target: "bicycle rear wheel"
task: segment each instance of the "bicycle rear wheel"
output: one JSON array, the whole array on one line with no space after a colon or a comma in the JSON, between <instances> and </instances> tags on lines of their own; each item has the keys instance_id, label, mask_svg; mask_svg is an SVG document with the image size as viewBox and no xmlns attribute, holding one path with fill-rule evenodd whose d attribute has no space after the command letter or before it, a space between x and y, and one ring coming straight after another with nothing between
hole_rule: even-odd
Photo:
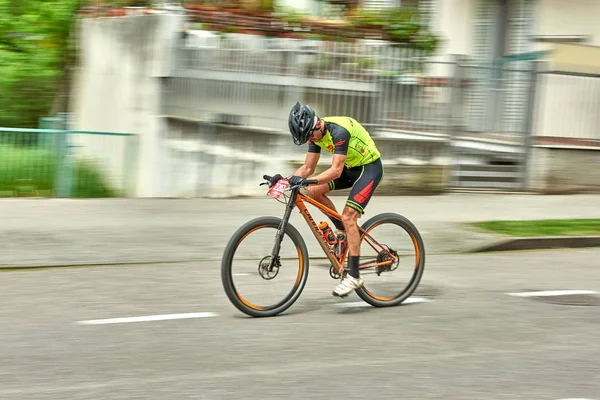
<instances>
[{"instance_id":1,"label":"bicycle rear wheel","mask_svg":"<svg viewBox=\"0 0 600 400\"><path fill-rule=\"evenodd\" d=\"M399 305L412 295L418 286L423 275L425 263L425 250L423 241L418 230L407 218L395 213L385 213L374 216L361 226L377 243L372 240L366 235L361 235L360 261L361 267L360 274L364 281L364 286L356 291L357 295L364 301L376 307L382 307ZM390 253L395 259L392 263L386 266L372 267L367 265L383 261L391 260ZM384 249L376 244L386 247Z\"/></svg>"},{"instance_id":2,"label":"bicycle rear wheel","mask_svg":"<svg viewBox=\"0 0 600 400\"><path fill-rule=\"evenodd\" d=\"M288 223L284 232L279 253L273 260L271 254L282 219L274 217L259 217L245 224L236 231L225 248L221 267L222 283L227 296L235 307L246 314L255 317L265 317L274 316L288 309L299 297L307 281L309 266L309 259L306 245L298 230Z\"/></svg>"}]
</instances>

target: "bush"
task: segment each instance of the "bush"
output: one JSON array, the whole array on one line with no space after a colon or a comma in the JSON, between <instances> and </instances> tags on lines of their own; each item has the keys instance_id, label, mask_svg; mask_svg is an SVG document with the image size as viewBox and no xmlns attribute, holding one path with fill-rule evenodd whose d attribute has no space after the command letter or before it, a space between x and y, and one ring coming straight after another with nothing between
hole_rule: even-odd
<instances>
[{"instance_id":1,"label":"bush","mask_svg":"<svg viewBox=\"0 0 600 400\"><path fill-rule=\"evenodd\" d=\"M0 144L0 186L0 197L25 195L34 196L51 197L55 195L58 166L58 157L56 153L40 147L28 147ZM73 169L72 190L72 197L81 198L91 198L114 197L119 196L118 192L109 186L98 169L92 164L82 161L78 161Z\"/></svg>"}]
</instances>

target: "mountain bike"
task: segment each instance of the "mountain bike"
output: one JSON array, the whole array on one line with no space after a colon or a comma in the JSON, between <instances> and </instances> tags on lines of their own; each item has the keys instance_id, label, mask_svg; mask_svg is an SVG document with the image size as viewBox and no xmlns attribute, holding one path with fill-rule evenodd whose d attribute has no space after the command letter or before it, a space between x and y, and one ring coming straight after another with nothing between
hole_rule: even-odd
<instances>
[{"instance_id":1,"label":"mountain bike","mask_svg":"<svg viewBox=\"0 0 600 400\"><path fill-rule=\"evenodd\" d=\"M224 251L221 267L222 284L229 299L238 310L252 317L266 317L275 316L285 311L296 302L306 285L309 269L309 256L307 246L299 230L290 223L292 211L298 209L323 251L330 264L329 273L331 278L340 279L349 271L346 262L348 251L346 241L323 232L315 222L307 206L312 205L325 216L331 216L341 221L342 215L302 193L307 186L318 182L308 179L297 185L291 185L285 178L272 183L272 176L264 175L265 182L259 185L269 185L268 195L286 205L284 217L263 216L252 219L237 229L228 242ZM413 223L400 214L388 212L373 216L359 227L361 242L359 270L365 284L354 292L364 301L375 307L398 306L415 292L423 275L425 262L425 249L421 235ZM392 282L391 275L399 271L407 274L406 284ZM259 302L251 298L259 296L270 293L274 300ZM238 265L247 269L237 272Z\"/></svg>"}]
</instances>

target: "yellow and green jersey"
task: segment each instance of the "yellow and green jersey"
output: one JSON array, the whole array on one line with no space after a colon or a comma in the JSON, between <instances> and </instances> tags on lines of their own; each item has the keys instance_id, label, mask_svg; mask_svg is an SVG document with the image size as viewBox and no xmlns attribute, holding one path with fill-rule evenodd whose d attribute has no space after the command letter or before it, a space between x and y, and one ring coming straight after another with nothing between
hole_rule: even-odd
<instances>
[{"instance_id":1,"label":"yellow and green jersey","mask_svg":"<svg viewBox=\"0 0 600 400\"><path fill-rule=\"evenodd\" d=\"M351 117L328 117L320 118L324 121L325 129L325 135L317 142L309 142L308 152L319 153L322 147L331 154L346 154L345 165L350 168L365 165L379 159L380 153L370 135L364 127Z\"/></svg>"}]
</instances>

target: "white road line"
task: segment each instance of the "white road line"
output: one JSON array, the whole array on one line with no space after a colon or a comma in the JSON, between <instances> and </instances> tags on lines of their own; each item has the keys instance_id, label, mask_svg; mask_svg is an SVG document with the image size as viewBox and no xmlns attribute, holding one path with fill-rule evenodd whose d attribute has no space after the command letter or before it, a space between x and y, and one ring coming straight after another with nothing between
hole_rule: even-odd
<instances>
[{"instance_id":1,"label":"white road line","mask_svg":"<svg viewBox=\"0 0 600 400\"><path fill-rule=\"evenodd\" d=\"M332 306L348 308L361 307L373 307L367 303L363 301L360 301L356 302L336 303ZM411 297L407 299L400 305L409 304L411 304L429 302L433 302L433 300L420 297Z\"/></svg>"},{"instance_id":2,"label":"white road line","mask_svg":"<svg viewBox=\"0 0 600 400\"><path fill-rule=\"evenodd\" d=\"M510 293L505 293L508 295L520 297L530 297L551 296L577 295L584 294L594 294L598 292L587 290L555 290L553 291L536 291L532 292Z\"/></svg>"},{"instance_id":3,"label":"white road line","mask_svg":"<svg viewBox=\"0 0 600 400\"><path fill-rule=\"evenodd\" d=\"M134 317L128 317L107 319L103 319L82 321L78 321L77 324L82 325L93 325L114 324L123 323L142 322L151 321L170 320L179 319L202 318L215 317L219 314L212 312L199 312L197 313L166 314L162 315L153 315Z\"/></svg>"}]
</instances>

